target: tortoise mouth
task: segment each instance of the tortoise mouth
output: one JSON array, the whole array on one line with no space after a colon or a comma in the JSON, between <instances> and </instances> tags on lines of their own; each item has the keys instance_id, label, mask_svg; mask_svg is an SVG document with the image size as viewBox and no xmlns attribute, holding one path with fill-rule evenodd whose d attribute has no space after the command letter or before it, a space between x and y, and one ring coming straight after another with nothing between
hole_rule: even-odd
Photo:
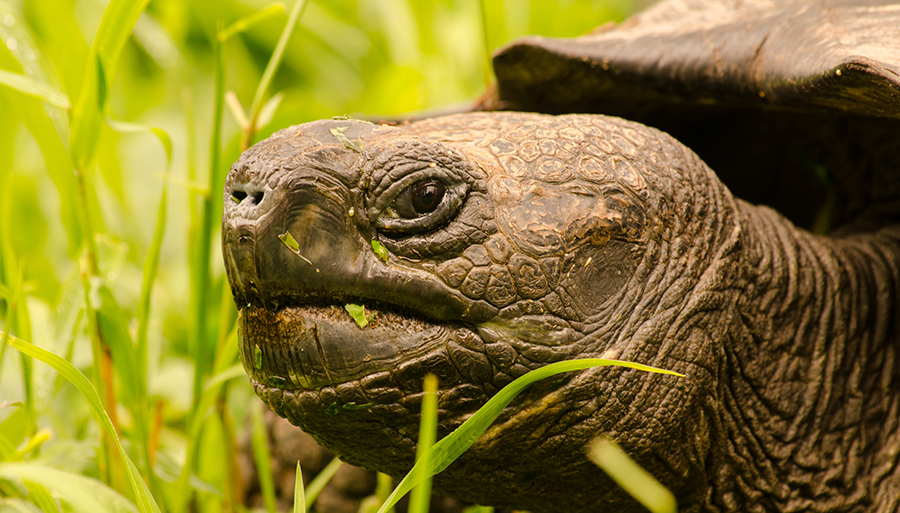
<instances>
[{"instance_id":1,"label":"tortoise mouth","mask_svg":"<svg viewBox=\"0 0 900 513\"><path fill-rule=\"evenodd\" d=\"M325 387L358 380L372 374L395 369L402 363L417 359L447 344L454 330L452 326L437 323L414 313L402 312L390 305L376 304L366 300L365 313L369 323L361 327L344 307L333 304L306 304L281 307L273 311L261 306L250 304L241 309L239 323L240 354L244 367L253 380L260 385L285 390L317 390Z\"/></svg>"}]
</instances>

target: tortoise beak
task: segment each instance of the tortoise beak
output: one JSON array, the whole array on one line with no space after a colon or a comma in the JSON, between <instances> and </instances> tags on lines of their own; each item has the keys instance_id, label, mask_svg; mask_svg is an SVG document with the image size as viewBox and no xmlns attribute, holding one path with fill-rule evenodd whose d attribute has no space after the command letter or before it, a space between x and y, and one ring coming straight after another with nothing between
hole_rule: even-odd
<instances>
[{"instance_id":1,"label":"tortoise beak","mask_svg":"<svg viewBox=\"0 0 900 513\"><path fill-rule=\"evenodd\" d=\"M241 308L250 304L274 310L280 307L308 305L342 305L347 302L377 303L410 310L431 319L482 322L494 316L497 310L485 303L472 301L456 290L449 287L433 274L404 264L402 258L391 256L383 261L373 250L370 243L378 237L362 205L356 201L345 178L310 165L269 175L248 171L231 173L226 184L222 238L225 267L236 303Z\"/></svg>"},{"instance_id":2,"label":"tortoise beak","mask_svg":"<svg viewBox=\"0 0 900 513\"><path fill-rule=\"evenodd\" d=\"M242 361L248 374L258 383L268 387L310 390L345 382L394 367L413 355L423 354L445 344L455 328L439 319L462 319L471 309L469 302L448 294L446 287L431 274L402 267L399 262L383 262L371 248L369 240L374 237L367 218L360 219L361 206L354 206L351 188L329 172L305 167L284 172L264 184L251 173L232 173L228 181L223 220L223 253L227 273L240 314L239 329ZM364 329L356 324L342 306L347 303L362 303L377 317Z\"/></svg>"}]
</instances>

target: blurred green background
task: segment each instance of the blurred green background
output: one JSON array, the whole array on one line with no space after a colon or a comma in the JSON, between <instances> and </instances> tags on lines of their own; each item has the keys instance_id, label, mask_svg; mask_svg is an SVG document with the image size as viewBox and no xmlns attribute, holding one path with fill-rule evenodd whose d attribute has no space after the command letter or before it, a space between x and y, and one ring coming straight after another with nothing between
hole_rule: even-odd
<instances>
[{"instance_id":1,"label":"blurred green background","mask_svg":"<svg viewBox=\"0 0 900 513\"><path fill-rule=\"evenodd\" d=\"M102 121L90 164L79 170L69 148L76 114L0 84L0 329L63 356L90 377L104 397L101 349L126 343L92 340L90 327L97 323L138 347L145 329L145 353L137 352L140 407L112 403L127 451L159 479L153 491L164 490L182 474L189 446L201 447L190 502L194 510L215 511L237 508L228 497L227 447L246 432L249 405L256 403L246 379L232 379L216 394L217 408L199 436L189 430L198 403L196 365L200 358L203 379L236 364L235 353L219 347L234 341L234 312L223 274L218 240L221 194L215 183L241 151L241 128L235 108L224 108L219 148L212 143L216 99L215 46L220 30L262 12L256 22L220 43L224 65L222 85L247 111L295 2L279 5L266 0L151 0L126 39L113 74L99 78L110 119L160 128L171 139L172 155L168 178L166 151L152 132L121 133ZM383 119L449 108L463 109L485 92L488 53L524 34L574 37L610 20L620 20L633 10L632 1L536 0L317 0L308 2L286 46L283 59L268 88L256 141L285 126L338 115ZM80 394L46 365L28 360L6 344L0 344L0 498L0 509L40 503L34 492L3 473L2 460L36 462L101 481L128 494L100 457L100 428ZM0 0L0 70L23 75L61 92L73 106L85 86L91 46L108 3L100 0ZM158 266L150 264L163 186L168 188ZM126 366L114 356L113 393L138 401L121 389ZM184 506L166 490L161 506L176 510ZM148 315L140 315L142 293L150 295ZM147 266L158 271L149 294Z\"/></svg>"}]
</instances>

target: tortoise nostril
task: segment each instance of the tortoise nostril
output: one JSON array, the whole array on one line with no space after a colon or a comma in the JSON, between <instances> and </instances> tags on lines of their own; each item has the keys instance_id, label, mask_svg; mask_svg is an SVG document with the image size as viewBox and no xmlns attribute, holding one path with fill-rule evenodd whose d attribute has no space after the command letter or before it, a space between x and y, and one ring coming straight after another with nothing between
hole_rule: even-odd
<instances>
[{"instance_id":1,"label":"tortoise nostril","mask_svg":"<svg viewBox=\"0 0 900 513\"><path fill-rule=\"evenodd\" d=\"M258 205L262 202L264 195L264 191L253 191L248 193L247 191L243 190L234 189L231 196L232 200L237 203L241 203L249 197L249 203L254 205Z\"/></svg>"}]
</instances>

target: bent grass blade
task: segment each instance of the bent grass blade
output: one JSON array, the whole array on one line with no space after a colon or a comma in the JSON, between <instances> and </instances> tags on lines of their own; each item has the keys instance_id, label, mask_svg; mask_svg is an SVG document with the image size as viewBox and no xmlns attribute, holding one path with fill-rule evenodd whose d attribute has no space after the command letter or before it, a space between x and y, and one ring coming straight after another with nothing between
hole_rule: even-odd
<instances>
[{"instance_id":1,"label":"bent grass blade","mask_svg":"<svg viewBox=\"0 0 900 513\"><path fill-rule=\"evenodd\" d=\"M21 352L39 360L50 366L76 387L86 399L103 427L115 444L122 459L126 464L126 469L131 487L136 498L140 513L160 513L160 509L140 475L137 468L124 449L109 416L102 405L100 397L90 381L77 369L64 359L53 353L4 333L8 344Z\"/></svg>"},{"instance_id":2,"label":"bent grass blade","mask_svg":"<svg viewBox=\"0 0 900 513\"><path fill-rule=\"evenodd\" d=\"M444 470L474 443L516 396L529 386L542 379L565 372L605 366L616 366L630 368L647 372L666 374L683 377L683 375L675 372L635 363L616 360L591 358L557 362L532 371L518 378L500 391L458 428L434 445L430 451L430 461L427 468L424 464L417 463L394 490L378 513L384 513L394 505L426 476L433 476Z\"/></svg>"},{"instance_id":3,"label":"bent grass blade","mask_svg":"<svg viewBox=\"0 0 900 513\"><path fill-rule=\"evenodd\" d=\"M42 83L24 75L13 73L8 71L0 70L0 84L4 85L13 89L20 93L36 97L54 106L68 111L71 107L69 99L65 94L49 85Z\"/></svg>"},{"instance_id":4,"label":"bent grass blade","mask_svg":"<svg viewBox=\"0 0 900 513\"><path fill-rule=\"evenodd\" d=\"M35 462L11 462L0 464L0 479L23 482L44 513L58 512L53 496L59 498L66 504L62 511L69 511L89 513L99 512L120 513L135 513L139 510L124 497L114 490L95 479L77 473L64 471Z\"/></svg>"}]
</instances>

